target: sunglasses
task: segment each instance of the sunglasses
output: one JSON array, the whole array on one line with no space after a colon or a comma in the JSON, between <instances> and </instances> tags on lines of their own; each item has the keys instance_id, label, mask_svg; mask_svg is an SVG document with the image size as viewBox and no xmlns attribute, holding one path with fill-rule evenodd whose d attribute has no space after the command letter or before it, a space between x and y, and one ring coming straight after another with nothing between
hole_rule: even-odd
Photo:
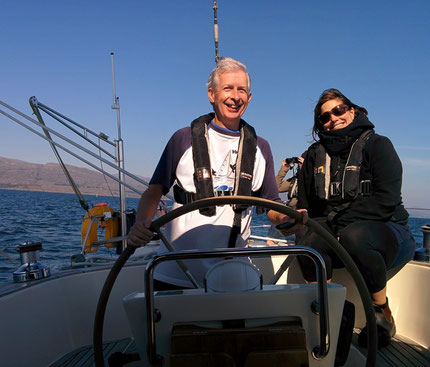
<instances>
[{"instance_id":1,"label":"sunglasses","mask_svg":"<svg viewBox=\"0 0 430 367\"><path fill-rule=\"evenodd\" d=\"M345 104L342 104L335 107L330 111L320 114L318 118L319 118L319 121L323 124L325 124L330 121L331 115L332 114L335 116L340 116L347 112L350 108L350 107Z\"/></svg>"}]
</instances>

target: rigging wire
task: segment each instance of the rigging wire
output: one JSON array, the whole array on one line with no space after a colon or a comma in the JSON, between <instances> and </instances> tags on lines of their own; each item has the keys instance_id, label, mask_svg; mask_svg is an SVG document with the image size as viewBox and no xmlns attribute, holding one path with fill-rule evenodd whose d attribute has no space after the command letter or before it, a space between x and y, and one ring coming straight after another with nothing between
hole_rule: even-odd
<instances>
[{"instance_id":1,"label":"rigging wire","mask_svg":"<svg viewBox=\"0 0 430 367\"><path fill-rule=\"evenodd\" d=\"M83 209L88 212L89 208L88 203L80 191L77 185L71 176L57 149L55 145L51 142L52 138L48 130L44 127L41 127L47 139L49 139L49 143L60 165L80 204ZM34 97L30 97L29 102L31 107L40 124L46 127L46 125L39 110L38 103L37 99Z\"/></svg>"},{"instance_id":2,"label":"rigging wire","mask_svg":"<svg viewBox=\"0 0 430 367\"><path fill-rule=\"evenodd\" d=\"M104 172L105 172L103 165L103 164L102 160L100 159L100 167L102 170L102 175L109 191L113 200L114 200L117 205L119 205L119 203L115 196L114 195L109 184L107 180L107 178ZM101 143L101 141L99 137L98 140L99 146ZM101 156L101 151L99 148L99 155L101 159Z\"/></svg>"}]
</instances>

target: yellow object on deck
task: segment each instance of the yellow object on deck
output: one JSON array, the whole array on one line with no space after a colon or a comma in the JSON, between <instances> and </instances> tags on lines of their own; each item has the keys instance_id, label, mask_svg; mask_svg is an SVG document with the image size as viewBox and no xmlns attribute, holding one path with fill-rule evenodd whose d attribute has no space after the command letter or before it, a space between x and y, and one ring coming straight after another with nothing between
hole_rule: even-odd
<instances>
[{"instance_id":1,"label":"yellow object on deck","mask_svg":"<svg viewBox=\"0 0 430 367\"><path fill-rule=\"evenodd\" d=\"M119 235L119 221L118 217L114 216L114 210L105 203L99 203L89 210L85 216L81 228L82 238L82 242L85 242L84 253L92 253L97 252L99 246L92 246L98 239L97 231L99 227L104 228L105 232L104 238L108 239L116 237ZM112 249L115 245L115 243L108 243L104 246ZM104 213L111 213L107 215Z\"/></svg>"}]
</instances>

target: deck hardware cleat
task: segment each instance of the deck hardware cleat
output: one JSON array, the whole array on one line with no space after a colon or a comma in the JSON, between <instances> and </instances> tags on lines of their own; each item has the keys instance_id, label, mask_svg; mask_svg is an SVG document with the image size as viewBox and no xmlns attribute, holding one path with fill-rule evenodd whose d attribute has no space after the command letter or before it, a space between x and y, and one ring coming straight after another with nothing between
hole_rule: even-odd
<instances>
[{"instance_id":1,"label":"deck hardware cleat","mask_svg":"<svg viewBox=\"0 0 430 367\"><path fill-rule=\"evenodd\" d=\"M86 258L84 254L75 254L71 256L71 264L78 263L84 263L86 262Z\"/></svg>"},{"instance_id":2,"label":"deck hardware cleat","mask_svg":"<svg viewBox=\"0 0 430 367\"><path fill-rule=\"evenodd\" d=\"M39 253L42 248L42 242L32 242L28 241L16 247L18 252L19 252L21 260L21 265L13 274L14 282L23 282L31 280L41 279L50 276L50 268L44 265L39 262Z\"/></svg>"}]
</instances>

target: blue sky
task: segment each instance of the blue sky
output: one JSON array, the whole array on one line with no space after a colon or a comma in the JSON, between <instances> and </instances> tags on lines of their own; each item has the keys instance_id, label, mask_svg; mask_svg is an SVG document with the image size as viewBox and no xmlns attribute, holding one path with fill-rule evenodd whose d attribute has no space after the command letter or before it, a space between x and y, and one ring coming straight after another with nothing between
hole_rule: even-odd
<instances>
[{"instance_id":1,"label":"blue sky","mask_svg":"<svg viewBox=\"0 0 430 367\"><path fill-rule=\"evenodd\" d=\"M321 92L328 87L337 87L355 103L366 107L377 132L391 139L402 161L404 172L403 195L406 206L430 208L430 132L428 108L430 104L430 2L425 0L303 1L277 0L218 0L218 7L220 55L234 57L246 64L251 75L253 99L244 116L271 145L276 169L283 158L298 155L304 151L311 141L312 111ZM117 134L116 115L112 109L111 52L115 52L116 91L120 99L122 131L125 147L125 168L138 175L151 176L166 142L174 131L188 124L196 117L210 111L205 85L209 74L214 65L213 12L211 0L107 1L23 1L1 0L0 26L0 99L30 115L28 98L34 95L43 103L98 132L102 131L113 138ZM38 163L54 162L55 158L47 143L21 127L0 116L1 135L0 156ZM72 158L65 161L80 165Z\"/></svg>"}]
</instances>

